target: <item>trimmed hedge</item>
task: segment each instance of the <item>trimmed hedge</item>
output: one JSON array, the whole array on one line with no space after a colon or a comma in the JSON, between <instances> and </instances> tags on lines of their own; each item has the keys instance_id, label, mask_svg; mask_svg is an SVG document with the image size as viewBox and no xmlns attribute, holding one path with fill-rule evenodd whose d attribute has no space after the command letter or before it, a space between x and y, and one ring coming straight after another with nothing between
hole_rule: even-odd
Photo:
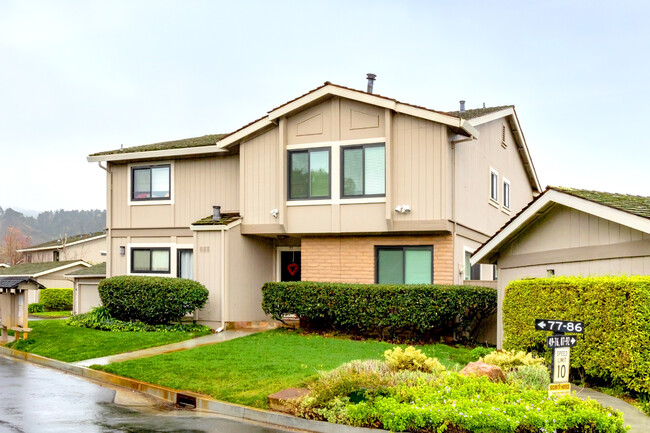
<instances>
[{"instance_id":1,"label":"trimmed hedge","mask_svg":"<svg viewBox=\"0 0 650 433\"><path fill-rule=\"evenodd\" d=\"M496 312L497 295L494 289L482 287L431 285L389 285L304 282L267 282L262 289L263 294L262 309L276 320L281 320L283 316L294 314L312 323L342 331L385 337L393 337L406 332L413 333L417 337L446 334L459 339L471 337L479 328L483 320Z\"/></svg>"},{"instance_id":2,"label":"trimmed hedge","mask_svg":"<svg viewBox=\"0 0 650 433\"><path fill-rule=\"evenodd\" d=\"M73 288L48 288L40 290L40 304L42 304L45 311L61 311L72 310L73 304Z\"/></svg>"},{"instance_id":3,"label":"trimmed hedge","mask_svg":"<svg viewBox=\"0 0 650 433\"><path fill-rule=\"evenodd\" d=\"M201 284L193 280L176 278L139 276L116 276L101 281L98 288L101 301L113 318L124 321L139 321L150 325L165 324L179 320L185 315L204 306L209 294L208 290Z\"/></svg>"},{"instance_id":4,"label":"trimmed hedge","mask_svg":"<svg viewBox=\"0 0 650 433\"><path fill-rule=\"evenodd\" d=\"M526 280L511 282L506 289L503 305L504 348L509 349L544 351L550 357L551 350L545 347L546 338L551 332L535 331L534 324L535 318L569 320L579 320L584 322L584 334L578 336L578 343L571 351L571 367L583 369L587 375L600 378L614 385L621 384L630 390L646 394L650 392L650 276L616 277L560 277Z\"/></svg>"}]
</instances>

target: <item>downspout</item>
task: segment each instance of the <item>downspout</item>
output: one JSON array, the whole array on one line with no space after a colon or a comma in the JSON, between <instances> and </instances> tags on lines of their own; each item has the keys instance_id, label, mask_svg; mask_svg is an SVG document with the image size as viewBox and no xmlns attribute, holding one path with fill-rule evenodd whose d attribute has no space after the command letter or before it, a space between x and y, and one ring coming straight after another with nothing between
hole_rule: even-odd
<instances>
[{"instance_id":1,"label":"downspout","mask_svg":"<svg viewBox=\"0 0 650 433\"><path fill-rule=\"evenodd\" d=\"M221 304L221 327L216 330L217 334L225 330L225 315L226 311L225 290L226 279L225 272L226 268L225 263L225 235L226 231L225 229L221 231L221 288L220 292Z\"/></svg>"},{"instance_id":2,"label":"downspout","mask_svg":"<svg viewBox=\"0 0 650 433\"><path fill-rule=\"evenodd\" d=\"M112 172L108 168L108 161L106 167L102 166L100 161L97 165L107 173L107 196L106 223L107 244L106 277L112 276L111 272L112 260L112 254L111 248L112 238L110 228L112 224Z\"/></svg>"}]
</instances>

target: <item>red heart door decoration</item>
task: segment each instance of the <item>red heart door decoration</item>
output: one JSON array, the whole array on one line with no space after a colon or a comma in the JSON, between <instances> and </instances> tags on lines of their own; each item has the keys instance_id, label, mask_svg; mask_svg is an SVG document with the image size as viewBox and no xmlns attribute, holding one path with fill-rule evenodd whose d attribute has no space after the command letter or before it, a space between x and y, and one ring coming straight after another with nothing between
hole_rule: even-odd
<instances>
[{"instance_id":1,"label":"red heart door decoration","mask_svg":"<svg viewBox=\"0 0 650 433\"><path fill-rule=\"evenodd\" d=\"M287 270L291 276L295 276L299 269L299 265L296 263L292 263L287 266Z\"/></svg>"}]
</instances>

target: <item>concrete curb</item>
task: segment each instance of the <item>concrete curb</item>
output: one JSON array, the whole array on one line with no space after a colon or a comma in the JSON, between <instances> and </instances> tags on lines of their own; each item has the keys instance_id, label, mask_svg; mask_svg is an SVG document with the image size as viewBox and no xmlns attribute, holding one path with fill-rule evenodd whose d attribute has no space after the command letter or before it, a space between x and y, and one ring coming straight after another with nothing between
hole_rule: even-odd
<instances>
[{"instance_id":1,"label":"concrete curb","mask_svg":"<svg viewBox=\"0 0 650 433\"><path fill-rule=\"evenodd\" d=\"M196 410L203 411L244 420L318 433L366 433L388 432L384 430L355 427L294 417L290 415L219 401L205 395L197 393L172 389L84 367L71 364L37 355L0 346L0 355L14 358L52 368L99 382L113 385L133 390L173 403L177 402L179 396L196 399Z\"/></svg>"}]
</instances>

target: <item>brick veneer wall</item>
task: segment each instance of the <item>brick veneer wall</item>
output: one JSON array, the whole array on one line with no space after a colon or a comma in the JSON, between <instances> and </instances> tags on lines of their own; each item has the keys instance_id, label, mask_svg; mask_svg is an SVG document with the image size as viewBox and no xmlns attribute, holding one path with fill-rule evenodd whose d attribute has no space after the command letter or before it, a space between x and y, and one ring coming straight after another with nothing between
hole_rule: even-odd
<instances>
[{"instance_id":1,"label":"brick veneer wall","mask_svg":"<svg viewBox=\"0 0 650 433\"><path fill-rule=\"evenodd\" d=\"M451 234L444 235L406 236L343 236L303 237L301 244L302 280L310 281L360 283L375 283L375 246L390 245L400 246L405 245L433 245L434 273L433 282L437 284L453 284L453 239Z\"/></svg>"}]
</instances>

